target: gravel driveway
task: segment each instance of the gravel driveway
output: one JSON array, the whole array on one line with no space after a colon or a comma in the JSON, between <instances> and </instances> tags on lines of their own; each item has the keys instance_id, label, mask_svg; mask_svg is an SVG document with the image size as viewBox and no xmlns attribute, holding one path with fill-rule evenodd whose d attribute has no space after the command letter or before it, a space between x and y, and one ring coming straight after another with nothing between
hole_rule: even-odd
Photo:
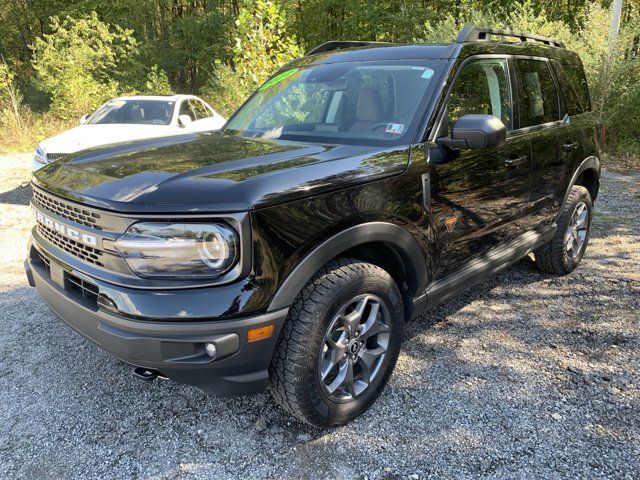
<instances>
[{"instance_id":1,"label":"gravel driveway","mask_svg":"<svg viewBox=\"0 0 640 480\"><path fill-rule=\"evenodd\" d=\"M640 467L640 175L606 173L595 212L593 237L581 268L568 277L556 278L538 272L528 258L408 325L403 352L386 391L368 413L347 426L331 431L316 430L293 421L271 402L267 394L231 399L213 398L192 388L161 380L147 384L133 377L129 368L79 337L54 316L27 283L21 267L31 220L28 203L29 156L0 157L0 308L4 315L0 335L0 478L354 478L385 479L408 478L639 478Z\"/></svg>"}]
</instances>

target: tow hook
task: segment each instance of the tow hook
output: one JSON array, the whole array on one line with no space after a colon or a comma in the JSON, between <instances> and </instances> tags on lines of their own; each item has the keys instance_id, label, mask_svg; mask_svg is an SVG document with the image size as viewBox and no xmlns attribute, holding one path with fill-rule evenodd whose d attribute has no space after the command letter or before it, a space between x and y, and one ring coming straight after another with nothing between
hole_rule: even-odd
<instances>
[{"instance_id":1,"label":"tow hook","mask_svg":"<svg viewBox=\"0 0 640 480\"><path fill-rule=\"evenodd\" d=\"M136 367L134 370L134 375L143 380L148 382L156 379L157 378L164 380L168 379L166 376L162 375L159 371L152 369L141 367Z\"/></svg>"}]
</instances>

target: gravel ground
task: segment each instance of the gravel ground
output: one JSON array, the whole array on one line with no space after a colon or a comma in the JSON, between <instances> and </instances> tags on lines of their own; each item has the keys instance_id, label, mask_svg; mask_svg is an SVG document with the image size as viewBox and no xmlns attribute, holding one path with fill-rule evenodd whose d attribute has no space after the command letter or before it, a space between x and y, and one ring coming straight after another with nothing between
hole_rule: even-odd
<instances>
[{"instance_id":1,"label":"gravel ground","mask_svg":"<svg viewBox=\"0 0 640 480\"><path fill-rule=\"evenodd\" d=\"M387 389L368 413L347 426L331 431L315 430L290 419L264 395L222 400L175 383L158 381L148 384L134 378L129 368L82 339L54 316L26 282L21 266L31 219L28 207L28 156L0 157L0 308L5 313L0 334L0 478L8 478L310 478L367 478L371 479L422 478L640 478L640 214L640 175L605 173L589 249L580 269L568 277L556 278L538 272L528 258L408 325L403 351Z\"/></svg>"}]
</instances>

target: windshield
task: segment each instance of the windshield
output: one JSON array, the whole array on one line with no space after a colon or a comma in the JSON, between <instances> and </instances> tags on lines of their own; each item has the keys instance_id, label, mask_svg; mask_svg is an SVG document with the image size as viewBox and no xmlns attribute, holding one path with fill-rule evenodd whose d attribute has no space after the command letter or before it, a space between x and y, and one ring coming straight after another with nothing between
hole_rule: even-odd
<instances>
[{"instance_id":1,"label":"windshield","mask_svg":"<svg viewBox=\"0 0 640 480\"><path fill-rule=\"evenodd\" d=\"M431 61L401 61L337 63L288 69L269 79L256 92L234 115L225 129L225 134L249 137L340 143L385 145L409 143L424 110L425 102L433 91L438 63Z\"/></svg>"},{"instance_id":2,"label":"windshield","mask_svg":"<svg viewBox=\"0 0 640 480\"><path fill-rule=\"evenodd\" d=\"M175 105L173 101L155 100L113 100L100 107L89 119L87 124L139 124L166 125L170 124L172 118Z\"/></svg>"}]
</instances>

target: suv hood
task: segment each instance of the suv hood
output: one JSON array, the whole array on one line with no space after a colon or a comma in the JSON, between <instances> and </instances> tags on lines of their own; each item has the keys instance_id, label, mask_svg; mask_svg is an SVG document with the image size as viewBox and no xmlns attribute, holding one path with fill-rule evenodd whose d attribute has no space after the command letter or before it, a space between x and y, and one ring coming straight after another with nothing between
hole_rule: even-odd
<instances>
[{"instance_id":1,"label":"suv hood","mask_svg":"<svg viewBox=\"0 0 640 480\"><path fill-rule=\"evenodd\" d=\"M342 145L324 145L286 141L265 140L221 135L217 133L207 132L117 144L76 153L45 166L34 174L33 184L65 198L101 208L124 212L161 213L229 212L244 211L346 187L399 173L406 169L409 157L408 147L385 148Z\"/></svg>"}]
</instances>

